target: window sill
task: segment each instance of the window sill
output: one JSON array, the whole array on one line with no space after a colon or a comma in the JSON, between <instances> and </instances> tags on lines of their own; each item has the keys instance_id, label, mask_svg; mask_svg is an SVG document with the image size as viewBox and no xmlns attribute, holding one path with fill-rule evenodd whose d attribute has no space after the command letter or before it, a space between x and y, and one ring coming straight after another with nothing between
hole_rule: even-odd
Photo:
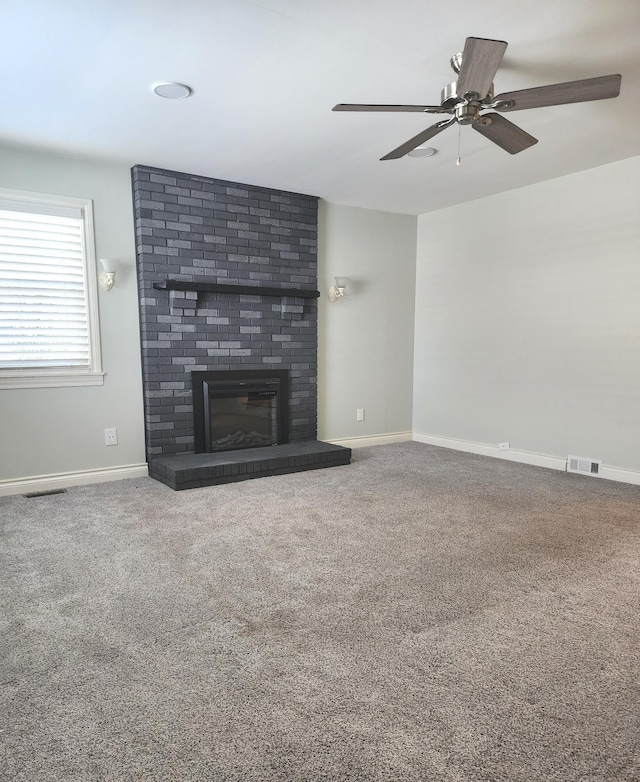
<instances>
[{"instance_id":1,"label":"window sill","mask_svg":"<svg viewBox=\"0 0 640 782\"><path fill-rule=\"evenodd\" d=\"M12 373L8 372L0 372L0 389L50 388L57 387L69 387L100 386L104 384L104 373L99 372L82 374L70 372L65 372L46 374L41 372L30 374L25 371Z\"/></svg>"}]
</instances>

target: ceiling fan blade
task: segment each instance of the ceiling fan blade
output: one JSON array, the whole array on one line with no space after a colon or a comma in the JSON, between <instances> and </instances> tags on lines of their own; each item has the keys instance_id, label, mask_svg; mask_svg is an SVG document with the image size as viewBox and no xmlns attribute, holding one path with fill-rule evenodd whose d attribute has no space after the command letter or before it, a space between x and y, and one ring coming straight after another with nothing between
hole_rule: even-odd
<instances>
[{"instance_id":1,"label":"ceiling fan blade","mask_svg":"<svg viewBox=\"0 0 640 782\"><path fill-rule=\"evenodd\" d=\"M495 113L490 113L482 116L479 121L473 123L472 128L477 131L509 153L514 154L518 153L537 143L537 139L530 135L520 128L500 115ZM490 123L485 121L490 119Z\"/></svg>"},{"instance_id":2,"label":"ceiling fan blade","mask_svg":"<svg viewBox=\"0 0 640 782\"><path fill-rule=\"evenodd\" d=\"M373 112L411 112L434 113L447 113L448 110L441 106L419 105L391 105L369 104L337 104L331 111Z\"/></svg>"},{"instance_id":3,"label":"ceiling fan blade","mask_svg":"<svg viewBox=\"0 0 640 782\"><path fill-rule=\"evenodd\" d=\"M494 98L492 102L498 111L510 111L519 110L613 98L619 96L621 81L621 74L614 74L605 76L538 87L500 94ZM505 107L498 105L503 101L507 101L512 104Z\"/></svg>"},{"instance_id":4,"label":"ceiling fan blade","mask_svg":"<svg viewBox=\"0 0 640 782\"><path fill-rule=\"evenodd\" d=\"M455 122L455 116L450 119L441 121L431 126L381 158L381 160L397 159L402 157L423 143L439 133L447 127Z\"/></svg>"},{"instance_id":5,"label":"ceiling fan blade","mask_svg":"<svg viewBox=\"0 0 640 782\"><path fill-rule=\"evenodd\" d=\"M457 93L459 97L471 97L475 99L483 99L489 92L495 75L501 63L508 44L504 41L470 37L466 41L462 56L462 61L457 81Z\"/></svg>"}]
</instances>

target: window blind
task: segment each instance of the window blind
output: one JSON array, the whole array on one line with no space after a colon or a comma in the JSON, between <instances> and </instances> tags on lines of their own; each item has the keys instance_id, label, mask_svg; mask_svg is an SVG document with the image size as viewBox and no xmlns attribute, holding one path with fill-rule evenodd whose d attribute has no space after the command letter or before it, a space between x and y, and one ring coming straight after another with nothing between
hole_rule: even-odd
<instances>
[{"instance_id":1,"label":"window blind","mask_svg":"<svg viewBox=\"0 0 640 782\"><path fill-rule=\"evenodd\" d=\"M91 354L84 258L84 235L81 209L73 207L11 203L0 200L0 369L58 368L63 367L85 369L90 368Z\"/></svg>"}]
</instances>

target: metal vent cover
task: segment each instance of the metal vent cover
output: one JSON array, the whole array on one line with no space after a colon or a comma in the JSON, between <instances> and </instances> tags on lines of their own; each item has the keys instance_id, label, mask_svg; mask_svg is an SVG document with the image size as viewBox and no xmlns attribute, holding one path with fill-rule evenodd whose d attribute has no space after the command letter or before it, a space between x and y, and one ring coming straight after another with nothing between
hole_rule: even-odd
<instances>
[{"instance_id":1,"label":"metal vent cover","mask_svg":"<svg viewBox=\"0 0 640 782\"><path fill-rule=\"evenodd\" d=\"M62 488L58 489L54 489L32 492L21 495L26 498L31 498L44 497L54 495L62 494L66 493L66 489Z\"/></svg>"},{"instance_id":2,"label":"metal vent cover","mask_svg":"<svg viewBox=\"0 0 640 782\"><path fill-rule=\"evenodd\" d=\"M599 460L585 457L581 457L569 455L567 458L567 472L579 473L585 475L596 476L600 475L603 462Z\"/></svg>"}]
</instances>

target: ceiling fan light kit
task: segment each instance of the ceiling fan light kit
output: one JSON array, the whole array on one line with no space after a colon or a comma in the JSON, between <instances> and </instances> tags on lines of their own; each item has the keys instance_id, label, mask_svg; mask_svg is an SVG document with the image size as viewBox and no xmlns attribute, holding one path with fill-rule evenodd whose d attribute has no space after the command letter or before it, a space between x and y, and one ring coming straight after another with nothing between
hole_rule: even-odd
<instances>
[{"instance_id":1,"label":"ceiling fan light kit","mask_svg":"<svg viewBox=\"0 0 640 782\"><path fill-rule=\"evenodd\" d=\"M441 105L336 104L334 111L363 111L416 112L452 115L447 119L441 120L382 157L381 160L397 159L407 155L453 124L468 125L510 154L516 154L536 144L538 140L497 112L504 112L618 97L620 91L621 75L616 74L503 93L494 97L493 80L502 62L507 46L506 41L468 37L463 52L451 56L450 64L458 78L441 91Z\"/></svg>"}]
</instances>

